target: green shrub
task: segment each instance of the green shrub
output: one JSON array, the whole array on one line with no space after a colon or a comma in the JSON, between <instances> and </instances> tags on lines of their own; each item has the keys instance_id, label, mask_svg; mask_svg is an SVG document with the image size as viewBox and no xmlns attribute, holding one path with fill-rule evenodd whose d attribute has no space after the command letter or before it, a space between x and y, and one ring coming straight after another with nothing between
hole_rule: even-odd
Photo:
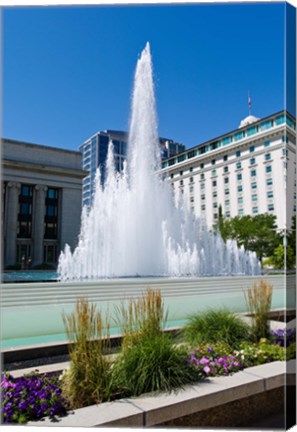
<instances>
[{"instance_id":1,"label":"green shrub","mask_svg":"<svg viewBox=\"0 0 297 432\"><path fill-rule=\"evenodd\" d=\"M286 356L286 349L278 345L273 345L266 341L266 343L250 343L244 342L241 344L239 352L235 354L240 354L239 358L244 364L246 368L251 366L258 365L275 361L284 361Z\"/></svg>"},{"instance_id":2,"label":"green shrub","mask_svg":"<svg viewBox=\"0 0 297 432\"><path fill-rule=\"evenodd\" d=\"M180 387L194 379L193 370L186 361L187 355L186 351L174 346L170 337L164 334L162 330L162 325L165 321L165 317L163 301L159 290L152 290L148 289L144 295L140 298L135 300L131 300L127 306L123 304L119 311L123 332L122 352L117 359L113 371L114 386L122 389L123 394L128 395L137 395L148 392L157 391L169 391L175 388Z\"/></svg>"},{"instance_id":3,"label":"green shrub","mask_svg":"<svg viewBox=\"0 0 297 432\"><path fill-rule=\"evenodd\" d=\"M110 344L108 318L105 324L102 319L101 313L96 311L95 305L89 305L86 299L77 300L75 312L67 316L63 312L63 319L70 344L69 348L70 362L70 368L64 373L62 383L63 393L73 408L77 408L106 401L110 398L112 392L111 387L111 364L104 355L108 352Z\"/></svg>"},{"instance_id":4,"label":"green shrub","mask_svg":"<svg viewBox=\"0 0 297 432\"><path fill-rule=\"evenodd\" d=\"M234 348L238 347L240 341L249 339L249 326L240 318L226 309L220 309L218 310L209 310L190 317L188 323L183 330L185 340L194 346L195 345L203 343L216 343L220 341L225 343Z\"/></svg>"},{"instance_id":5,"label":"green shrub","mask_svg":"<svg viewBox=\"0 0 297 432\"><path fill-rule=\"evenodd\" d=\"M270 334L269 322L269 313L271 308L272 296L272 286L266 280L262 278L258 283L254 283L254 285L250 288L244 294L247 306L252 318L252 332L253 338L255 342L259 341L262 338L269 338Z\"/></svg>"},{"instance_id":6,"label":"green shrub","mask_svg":"<svg viewBox=\"0 0 297 432\"><path fill-rule=\"evenodd\" d=\"M296 357L296 342L291 343L287 348L286 351L286 360L288 360L295 359Z\"/></svg>"}]
</instances>

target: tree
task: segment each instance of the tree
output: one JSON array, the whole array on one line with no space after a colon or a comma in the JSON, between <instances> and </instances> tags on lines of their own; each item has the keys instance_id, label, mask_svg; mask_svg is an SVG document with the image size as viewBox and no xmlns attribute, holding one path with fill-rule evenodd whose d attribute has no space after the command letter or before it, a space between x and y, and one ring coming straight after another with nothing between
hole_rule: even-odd
<instances>
[{"instance_id":1,"label":"tree","mask_svg":"<svg viewBox=\"0 0 297 432\"><path fill-rule=\"evenodd\" d=\"M273 255L275 248L283 242L282 237L277 231L276 216L268 214L261 214L254 216L249 215L237 216L229 220L222 217L216 225L216 228L220 230L223 240L231 239L235 240L239 246L243 245L246 250L255 251L261 262L264 256L269 256Z\"/></svg>"},{"instance_id":2,"label":"tree","mask_svg":"<svg viewBox=\"0 0 297 432\"><path fill-rule=\"evenodd\" d=\"M285 259L286 261L286 269L290 269L294 268L295 264L295 259L294 252L291 246L287 245L286 250L286 257L285 254L285 248L283 244L280 244L274 251L274 253L271 258L271 261L275 269L283 269L285 266Z\"/></svg>"}]
</instances>

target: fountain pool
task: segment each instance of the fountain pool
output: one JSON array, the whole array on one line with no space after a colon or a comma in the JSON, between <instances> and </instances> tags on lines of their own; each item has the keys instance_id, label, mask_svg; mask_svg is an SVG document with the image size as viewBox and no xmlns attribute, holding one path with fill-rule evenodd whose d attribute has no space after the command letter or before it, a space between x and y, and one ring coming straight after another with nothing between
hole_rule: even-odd
<instances>
[{"instance_id":1,"label":"fountain pool","mask_svg":"<svg viewBox=\"0 0 297 432\"><path fill-rule=\"evenodd\" d=\"M216 308L225 306L235 312L246 312L246 307L244 299L243 290L251 286L260 277L256 276L234 276L232 277L192 278L134 278L81 282L60 282L3 284L2 289L1 316L2 340L2 349L6 349L37 344L55 343L66 340L62 318L62 311L68 313L74 310L76 300L80 297L85 296L105 313L108 308L110 315L114 316L116 307L130 298L139 296L148 288L160 288L168 313L167 328L179 326L185 323L189 315L210 307ZM295 275L271 275L264 278L273 285L272 309L295 308ZM111 334L118 334L119 330L112 321Z\"/></svg>"}]
</instances>

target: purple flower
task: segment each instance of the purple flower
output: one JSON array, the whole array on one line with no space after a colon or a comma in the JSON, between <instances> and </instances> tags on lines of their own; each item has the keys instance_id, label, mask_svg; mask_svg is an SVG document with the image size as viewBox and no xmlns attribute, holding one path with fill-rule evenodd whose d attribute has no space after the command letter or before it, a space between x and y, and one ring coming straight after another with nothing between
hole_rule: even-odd
<instances>
[{"instance_id":1,"label":"purple flower","mask_svg":"<svg viewBox=\"0 0 297 432\"><path fill-rule=\"evenodd\" d=\"M206 374L207 374L211 371L210 370L209 366L205 366L203 369Z\"/></svg>"},{"instance_id":2,"label":"purple flower","mask_svg":"<svg viewBox=\"0 0 297 432\"><path fill-rule=\"evenodd\" d=\"M23 401L19 403L19 407L21 410L25 410L28 406L28 402L24 401Z\"/></svg>"}]
</instances>

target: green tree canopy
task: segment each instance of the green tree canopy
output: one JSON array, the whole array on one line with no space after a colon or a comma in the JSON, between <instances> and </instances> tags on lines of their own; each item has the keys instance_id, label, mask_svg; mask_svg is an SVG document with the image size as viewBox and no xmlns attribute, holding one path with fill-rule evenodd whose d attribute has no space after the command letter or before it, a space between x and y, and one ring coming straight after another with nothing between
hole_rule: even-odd
<instances>
[{"instance_id":1,"label":"green tree canopy","mask_svg":"<svg viewBox=\"0 0 297 432\"><path fill-rule=\"evenodd\" d=\"M281 234L277 230L276 217L277 216L265 213L254 216L249 215L237 216L231 219L226 219L221 215L214 229L219 230L224 240L231 239L236 240L239 246L243 245L246 250L255 251L260 261L265 256L272 256L276 247L283 242Z\"/></svg>"}]
</instances>

